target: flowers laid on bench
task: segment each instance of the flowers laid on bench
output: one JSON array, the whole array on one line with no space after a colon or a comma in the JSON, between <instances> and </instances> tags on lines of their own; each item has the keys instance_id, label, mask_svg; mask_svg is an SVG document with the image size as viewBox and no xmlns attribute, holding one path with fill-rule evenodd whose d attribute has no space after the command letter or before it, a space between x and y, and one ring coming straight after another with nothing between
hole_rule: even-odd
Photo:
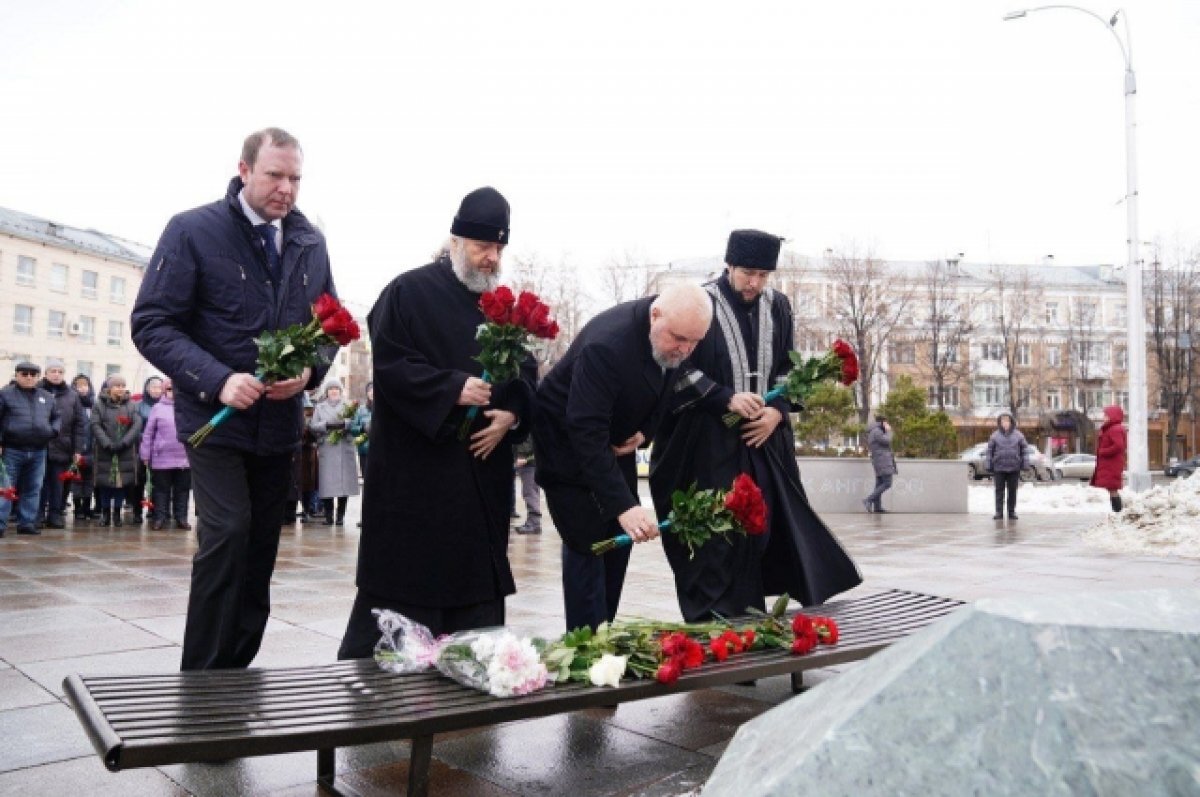
<instances>
[{"instance_id":1,"label":"flowers laid on bench","mask_svg":"<svg viewBox=\"0 0 1200 797\"><path fill-rule=\"evenodd\" d=\"M666 519L658 524L660 529L675 534L689 549L691 556L714 536L720 536L728 542L730 531L752 535L760 535L766 530L766 507L761 490L750 476L744 473L737 475L730 490L698 490L695 482L686 490L676 490L672 496L672 510ZM616 548L630 545L632 541L628 535L622 534L594 544L590 547L594 554L600 555Z\"/></svg>"},{"instance_id":2,"label":"flowers laid on bench","mask_svg":"<svg viewBox=\"0 0 1200 797\"><path fill-rule=\"evenodd\" d=\"M560 330L557 322L551 317L549 307L532 291L522 291L517 298L507 286L500 286L481 295L479 306L487 320L477 328L476 339L481 343L481 352L475 359L483 366L482 379L493 384L508 382L518 378L521 364L527 353L533 351L538 339L553 340ZM464 441L479 411L478 406L471 406L459 429L459 439Z\"/></svg>"},{"instance_id":3,"label":"flowers laid on bench","mask_svg":"<svg viewBox=\"0 0 1200 797\"><path fill-rule=\"evenodd\" d=\"M791 350L788 355L794 365L782 382L764 395L765 402L769 402L781 397L786 397L790 403L801 407L818 385L824 382L837 381L846 386L853 384L859 377L859 364L853 348L843 340L836 339L830 351L821 356L804 359L800 353ZM731 412L723 416L726 427L734 428L744 419L739 413Z\"/></svg>"},{"instance_id":4,"label":"flowers laid on bench","mask_svg":"<svg viewBox=\"0 0 1200 797\"><path fill-rule=\"evenodd\" d=\"M798 614L789 619L786 614L789 597L783 594L768 613L752 610L749 621L738 625L722 620L706 623L677 623L640 619L619 620L592 628L578 628L551 642L536 638L519 637L505 628L476 630L434 638L427 628L393 611L375 610L383 636L376 647L375 659L383 669L400 674L419 672L433 668L460 683L501 698L527 694L552 684L571 681L616 687L623 678L654 679L667 686L676 682L684 672L702 667L707 663L723 663L740 654L767 649L787 649L794 655L805 655L821 644L837 644L840 629L832 618Z\"/></svg>"}]
</instances>

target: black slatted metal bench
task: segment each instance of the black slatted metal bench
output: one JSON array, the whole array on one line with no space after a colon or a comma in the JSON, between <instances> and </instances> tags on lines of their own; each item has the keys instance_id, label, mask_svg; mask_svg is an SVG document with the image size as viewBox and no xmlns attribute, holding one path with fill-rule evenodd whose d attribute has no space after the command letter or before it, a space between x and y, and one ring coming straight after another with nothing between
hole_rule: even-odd
<instances>
[{"instance_id":1,"label":"black slatted metal bench","mask_svg":"<svg viewBox=\"0 0 1200 797\"><path fill-rule=\"evenodd\" d=\"M521 697L501 699L464 687L436 673L399 676L382 671L372 659L296 668L204 671L154 675L70 676L64 682L65 693L105 765L112 770L317 750L317 781L332 794L353 794L335 783L335 749L342 747L411 738L408 794L426 795L434 734L443 733L788 674L798 692L805 671L863 659L957 609L961 602L919 593L894 590L805 609L805 613L833 616L840 627L840 642L798 657L781 650L753 651L685 672L675 685L665 686L653 681L624 681L616 688L569 683Z\"/></svg>"}]
</instances>

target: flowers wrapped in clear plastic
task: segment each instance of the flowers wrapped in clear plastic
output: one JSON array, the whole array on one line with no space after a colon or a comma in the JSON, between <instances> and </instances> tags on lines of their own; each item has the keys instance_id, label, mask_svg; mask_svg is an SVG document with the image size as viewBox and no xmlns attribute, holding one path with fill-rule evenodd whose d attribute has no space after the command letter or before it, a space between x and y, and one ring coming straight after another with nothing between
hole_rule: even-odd
<instances>
[{"instance_id":1,"label":"flowers wrapped in clear plastic","mask_svg":"<svg viewBox=\"0 0 1200 797\"><path fill-rule=\"evenodd\" d=\"M383 669L400 674L420 672L432 668L466 686L500 697L528 694L544 687L551 681L540 654L541 641L520 637L503 628L472 630L434 638L428 628L398 613L388 610L375 610L382 636L375 649L375 659Z\"/></svg>"}]
</instances>

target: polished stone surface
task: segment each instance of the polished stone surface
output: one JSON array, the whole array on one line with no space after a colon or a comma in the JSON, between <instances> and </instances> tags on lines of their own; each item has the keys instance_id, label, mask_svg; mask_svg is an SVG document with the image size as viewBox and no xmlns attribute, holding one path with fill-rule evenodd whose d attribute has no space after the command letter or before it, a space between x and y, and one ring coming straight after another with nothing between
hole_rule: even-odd
<instances>
[{"instance_id":1,"label":"polished stone surface","mask_svg":"<svg viewBox=\"0 0 1200 797\"><path fill-rule=\"evenodd\" d=\"M179 666L179 637L186 608L190 556L195 552L195 532L99 529L82 524L32 537L0 538L0 734L0 794L227 795L235 794L316 795L314 753L116 773L106 772L62 698L62 679L71 673L172 672ZM431 781L433 794L665 795L690 792L706 779L738 726L792 697L787 678L771 678L749 686L682 695L436 738ZM1076 536L1093 518L1039 516L1004 524L969 515L868 515L862 513L824 516L862 568L866 590L906 588L966 599L1173 586L1200 587L1200 573L1194 562L1119 555L1085 547ZM257 666L299 665L332 662L354 594L359 499L353 499L345 528L295 525L285 527L272 589L274 613ZM549 527L542 536L512 536L509 552L519 592L507 602L509 623L527 634L556 635L563 627L558 539ZM622 613L678 619L673 586L660 546L651 543L635 550L622 603ZM339 776L367 795L402 792L407 776L407 745L399 742L339 752ZM806 675L815 695L864 666L848 665Z\"/></svg>"},{"instance_id":2,"label":"polished stone surface","mask_svg":"<svg viewBox=\"0 0 1200 797\"><path fill-rule=\"evenodd\" d=\"M880 653L849 672L741 727L704 789L706 797L742 797L749 783L759 795L795 795L797 784L819 784L821 794L885 795L908 794L1170 795L1200 793L1200 588L985 599Z\"/></svg>"}]
</instances>

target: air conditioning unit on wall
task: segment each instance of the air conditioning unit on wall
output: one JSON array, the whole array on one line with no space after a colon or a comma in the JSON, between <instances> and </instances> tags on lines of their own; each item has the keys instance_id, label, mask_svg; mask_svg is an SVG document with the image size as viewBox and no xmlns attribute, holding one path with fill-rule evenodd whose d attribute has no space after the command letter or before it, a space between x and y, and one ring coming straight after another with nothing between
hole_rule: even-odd
<instances>
[{"instance_id":1,"label":"air conditioning unit on wall","mask_svg":"<svg viewBox=\"0 0 1200 797\"><path fill-rule=\"evenodd\" d=\"M82 324L79 322L72 322L68 324L67 333L72 336L77 336L81 334L83 330Z\"/></svg>"}]
</instances>

